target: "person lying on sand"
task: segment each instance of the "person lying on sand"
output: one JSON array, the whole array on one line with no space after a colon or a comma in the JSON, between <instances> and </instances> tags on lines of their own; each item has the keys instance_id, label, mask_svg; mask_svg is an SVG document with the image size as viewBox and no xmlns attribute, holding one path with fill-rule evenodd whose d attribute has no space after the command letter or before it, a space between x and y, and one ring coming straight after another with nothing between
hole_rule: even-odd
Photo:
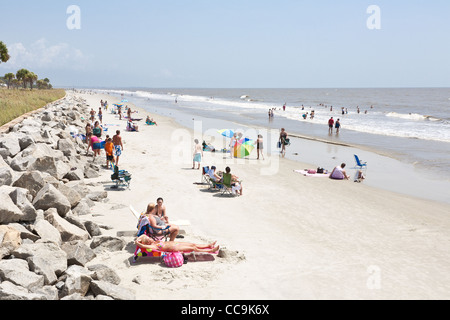
<instances>
[{"instance_id":1,"label":"person lying on sand","mask_svg":"<svg viewBox=\"0 0 450 320\"><path fill-rule=\"evenodd\" d=\"M190 243L178 242L170 241L166 242L162 241L156 241L145 235L143 235L136 239L135 244L143 249L159 251L164 252L187 252L185 253L193 252L215 253L219 250L219 246L216 246L216 242L207 245L203 245Z\"/></svg>"}]
</instances>

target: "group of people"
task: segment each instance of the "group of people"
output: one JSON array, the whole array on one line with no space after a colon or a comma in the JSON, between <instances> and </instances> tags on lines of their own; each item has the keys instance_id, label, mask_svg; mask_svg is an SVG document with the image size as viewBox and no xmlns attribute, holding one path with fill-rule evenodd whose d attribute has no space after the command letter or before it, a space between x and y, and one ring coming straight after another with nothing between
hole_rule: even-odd
<instances>
[{"instance_id":1,"label":"group of people","mask_svg":"<svg viewBox=\"0 0 450 320\"><path fill-rule=\"evenodd\" d=\"M341 119L337 119L335 122L333 117L331 117L328 122L329 130L329 134L332 134L333 132L333 126L336 130L336 134L339 134L341 125L340 120Z\"/></svg>"},{"instance_id":2,"label":"group of people","mask_svg":"<svg viewBox=\"0 0 450 320\"><path fill-rule=\"evenodd\" d=\"M175 242L175 239L185 237L179 234L180 230L179 226L171 224L167 215L166 208L161 197L157 199L157 204L151 203L147 206L146 212L142 214L137 225L138 229L138 237L135 241L135 244L142 249L166 252L192 252L215 253L220 249L216 244L216 242L205 245L182 242ZM169 236L170 241L163 241L162 237Z\"/></svg>"},{"instance_id":3,"label":"group of people","mask_svg":"<svg viewBox=\"0 0 450 320\"><path fill-rule=\"evenodd\" d=\"M330 175L330 179L339 180L349 180L350 178L345 169L346 165L347 164L343 163L341 165L334 168ZM365 175L363 171L362 170L358 170L355 175L354 180L354 182L361 182L365 179Z\"/></svg>"},{"instance_id":4,"label":"group of people","mask_svg":"<svg viewBox=\"0 0 450 320\"><path fill-rule=\"evenodd\" d=\"M241 196L243 195L243 191L242 180L238 179L240 178L232 174L231 173L231 169L230 167L226 167L225 172L226 174L230 174L231 176L231 186L232 192L233 194L237 194ZM216 172L216 167L214 166L213 165L207 173L211 180L212 179L216 185L220 185L223 181L223 172Z\"/></svg>"},{"instance_id":5,"label":"group of people","mask_svg":"<svg viewBox=\"0 0 450 320\"><path fill-rule=\"evenodd\" d=\"M89 152L89 148L93 151L94 155L94 163L97 156L101 156L101 150L104 149L106 154L106 167L108 168L114 164L118 167L119 159L123 150L123 144L120 130L117 130L115 135L111 138L108 134L105 138L102 142L103 129L100 125L99 121L95 121L95 111L91 108L90 115L91 122L94 122L94 126L93 126L88 122L85 128L86 132L86 144L87 142L86 156ZM101 101L102 108L103 107L107 106L107 102ZM101 118L101 108L99 108L99 112L98 114L100 120Z\"/></svg>"}]
</instances>

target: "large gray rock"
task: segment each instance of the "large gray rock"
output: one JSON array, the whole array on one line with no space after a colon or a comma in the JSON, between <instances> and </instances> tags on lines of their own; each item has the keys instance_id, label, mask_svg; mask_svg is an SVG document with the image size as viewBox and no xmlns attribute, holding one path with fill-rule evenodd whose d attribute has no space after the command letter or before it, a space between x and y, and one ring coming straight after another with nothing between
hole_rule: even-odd
<instances>
[{"instance_id":1,"label":"large gray rock","mask_svg":"<svg viewBox=\"0 0 450 320\"><path fill-rule=\"evenodd\" d=\"M52 208L56 208L59 215L64 218L71 208L71 204L67 198L51 184L46 184L38 193L34 199L33 204L36 209L40 209L45 210Z\"/></svg>"},{"instance_id":2,"label":"large gray rock","mask_svg":"<svg viewBox=\"0 0 450 320\"><path fill-rule=\"evenodd\" d=\"M20 247L21 243L22 243L20 235L20 232L16 229L10 226L6 226L0 225L0 260L4 257L9 255L10 253Z\"/></svg>"},{"instance_id":3,"label":"large gray rock","mask_svg":"<svg viewBox=\"0 0 450 320\"><path fill-rule=\"evenodd\" d=\"M28 170L35 170L48 173L59 180L63 178L70 170L70 166L62 161L50 156L46 156L38 158L29 166Z\"/></svg>"},{"instance_id":4,"label":"large gray rock","mask_svg":"<svg viewBox=\"0 0 450 320\"><path fill-rule=\"evenodd\" d=\"M0 300L7 300L16 301L20 300L24 301L35 300L46 300L46 296L40 293L30 293L28 290L9 281L4 281L0 283Z\"/></svg>"},{"instance_id":5,"label":"large gray rock","mask_svg":"<svg viewBox=\"0 0 450 320\"><path fill-rule=\"evenodd\" d=\"M51 224L46 220L42 219L39 219L34 223L33 228L34 231L43 241L48 242L52 242L59 245L62 243L62 240L60 232Z\"/></svg>"},{"instance_id":6,"label":"large gray rock","mask_svg":"<svg viewBox=\"0 0 450 320\"><path fill-rule=\"evenodd\" d=\"M21 150L19 142L19 135L16 133L10 133L0 138L0 147L6 149L6 155L13 158L18 154Z\"/></svg>"},{"instance_id":7,"label":"large gray rock","mask_svg":"<svg viewBox=\"0 0 450 320\"><path fill-rule=\"evenodd\" d=\"M23 212L16 206L12 200L9 195L9 187L3 185L0 189L0 224L6 224L14 222L19 222L24 216Z\"/></svg>"},{"instance_id":8,"label":"large gray rock","mask_svg":"<svg viewBox=\"0 0 450 320\"><path fill-rule=\"evenodd\" d=\"M23 287L29 290L33 290L42 287L44 284L44 277L35 273L30 271L28 264L26 261L19 259L11 259L9 260L0 260L0 278L4 281L9 281L15 284Z\"/></svg>"},{"instance_id":9,"label":"large gray rock","mask_svg":"<svg viewBox=\"0 0 450 320\"><path fill-rule=\"evenodd\" d=\"M75 265L84 266L90 261L96 257L96 255L93 250L86 245L84 241L79 240L75 241L72 241L65 243L60 248L65 251L67 255L68 265Z\"/></svg>"},{"instance_id":10,"label":"large gray rock","mask_svg":"<svg viewBox=\"0 0 450 320\"><path fill-rule=\"evenodd\" d=\"M12 187L12 189L9 193L10 198L12 199L14 204L23 212L23 216L20 221L26 222L30 222L35 221L37 215L36 210L30 201L32 197L28 190L23 188L17 187Z\"/></svg>"},{"instance_id":11,"label":"large gray rock","mask_svg":"<svg viewBox=\"0 0 450 320\"><path fill-rule=\"evenodd\" d=\"M90 247L96 252L98 251L105 250L110 252L123 250L126 244L124 240L120 238L111 236L103 235L104 236L99 236L93 237Z\"/></svg>"},{"instance_id":12,"label":"large gray rock","mask_svg":"<svg viewBox=\"0 0 450 320\"><path fill-rule=\"evenodd\" d=\"M45 211L44 215L45 219L50 223L60 232L61 236L63 242L66 242L76 240L81 240L85 241L89 239L89 233L85 230L81 229L60 216L54 207Z\"/></svg>"},{"instance_id":13,"label":"large gray rock","mask_svg":"<svg viewBox=\"0 0 450 320\"><path fill-rule=\"evenodd\" d=\"M90 287L92 291L95 295L103 295L108 296L116 300L135 300L135 293L130 290L113 284L105 281L95 281L95 280L91 282Z\"/></svg>"},{"instance_id":14,"label":"large gray rock","mask_svg":"<svg viewBox=\"0 0 450 320\"><path fill-rule=\"evenodd\" d=\"M77 154L76 153L76 148L73 142L69 139L59 139L57 143L57 149L61 151L65 156L69 156Z\"/></svg>"},{"instance_id":15,"label":"large gray rock","mask_svg":"<svg viewBox=\"0 0 450 320\"><path fill-rule=\"evenodd\" d=\"M46 182L44 178L42 173L38 171L27 171L22 174L13 184L13 186L24 188L28 190L32 196L34 198L39 191L45 186Z\"/></svg>"},{"instance_id":16,"label":"large gray rock","mask_svg":"<svg viewBox=\"0 0 450 320\"><path fill-rule=\"evenodd\" d=\"M71 208L73 208L78 205L82 198L79 193L75 190L67 186L61 182L57 187L58 192L59 191L69 200Z\"/></svg>"},{"instance_id":17,"label":"large gray rock","mask_svg":"<svg viewBox=\"0 0 450 320\"><path fill-rule=\"evenodd\" d=\"M60 276L67 268L67 254L62 250L61 250L57 244L50 242L42 243L44 242L31 243L33 244L23 243L18 249L14 250L11 254L20 259L30 261L30 264L33 265L33 272L44 275L46 281L51 281L56 278L53 276Z\"/></svg>"},{"instance_id":18,"label":"large gray rock","mask_svg":"<svg viewBox=\"0 0 450 320\"><path fill-rule=\"evenodd\" d=\"M94 272L94 275L92 276L93 280L97 280L104 281L117 285L119 285L121 281L120 277L117 274L113 269L105 265L100 264L96 265L88 266L88 270Z\"/></svg>"},{"instance_id":19,"label":"large gray rock","mask_svg":"<svg viewBox=\"0 0 450 320\"><path fill-rule=\"evenodd\" d=\"M11 185L13 181L13 173L10 167L0 167L0 186L3 185Z\"/></svg>"},{"instance_id":20,"label":"large gray rock","mask_svg":"<svg viewBox=\"0 0 450 320\"><path fill-rule=\"evenodd\" d=\"M71 265L66 271L64 275L65 279L65 283L61 291L60 297L67 296L77 293L84 297L90 288L90 284L92 280L92 272L80 266L76 265Z\"/></svg>"}]
</instances>

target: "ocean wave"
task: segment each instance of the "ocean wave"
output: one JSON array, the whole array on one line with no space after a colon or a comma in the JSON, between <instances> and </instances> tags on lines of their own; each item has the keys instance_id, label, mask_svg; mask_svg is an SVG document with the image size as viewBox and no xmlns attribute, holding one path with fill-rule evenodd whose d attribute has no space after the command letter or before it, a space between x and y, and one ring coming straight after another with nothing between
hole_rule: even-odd
<instances>
[{"instance_id":1,"label":"ocean wave","mask_svg":"<svg viewBox=\"0 0 450 320\"><path fill-rule=\"evenodd\" d=\"M394 112L390 112L386 114L387 117L391 117L403 119L407 120L422 121L441 121L442 119L427 115L422 115L417 113L413 113L405 114Z\"/></svg>"}]
</instances>

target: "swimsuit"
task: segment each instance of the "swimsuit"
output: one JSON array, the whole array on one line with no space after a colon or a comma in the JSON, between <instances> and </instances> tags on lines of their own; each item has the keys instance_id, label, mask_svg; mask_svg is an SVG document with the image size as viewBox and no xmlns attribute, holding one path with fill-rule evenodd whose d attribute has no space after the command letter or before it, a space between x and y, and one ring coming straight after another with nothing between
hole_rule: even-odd
<instances>
[{"instance_id":1,"label":"swimsuit","mask_svg":"<svg viewBox=\"0 0 450 320\"><path fill-rule=\"evenodd\" d=\"M117 145L114 147L115 151L115 156L119 157L121 155L122 151L122 150L121 146Z\"/></svg>"}]
</instances>

